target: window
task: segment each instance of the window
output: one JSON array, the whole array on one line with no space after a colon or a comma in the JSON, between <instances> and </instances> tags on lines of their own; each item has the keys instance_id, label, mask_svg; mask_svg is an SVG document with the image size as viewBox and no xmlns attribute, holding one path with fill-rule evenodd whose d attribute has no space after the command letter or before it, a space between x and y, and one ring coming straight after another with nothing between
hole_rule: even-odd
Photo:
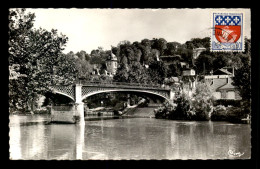
<instances>
[{"instance_id":1,"label":"window","mask_svg":"<svg viewBox=\"0 0 260 169\"><path fill-rule=\"evenodd\" d=\"M226 91L222 91L221 94L221 99L226 99Z\"/></svg>"}]
</instances>

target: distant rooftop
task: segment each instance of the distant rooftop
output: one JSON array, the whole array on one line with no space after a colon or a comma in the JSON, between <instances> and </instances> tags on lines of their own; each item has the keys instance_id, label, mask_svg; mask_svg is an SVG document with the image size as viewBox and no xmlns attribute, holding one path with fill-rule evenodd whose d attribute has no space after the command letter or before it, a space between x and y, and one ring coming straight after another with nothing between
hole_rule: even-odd
<instances>
[{"instance_id":1,"label":"distant rooftop","mask_svg":"<svg viewBox=\"0 0 260 169\"><path fill-rule=\"evenodd\" d=\"M205 50L207 49L203 47L199 47L199 48L192 49L195 50Z\"/></svg>"},{"instance_id":2,"label":"distant rooftop","mask_svg":"<svg viewBox=\"0 0 260 169\"><path fill-rule=\"evenodd\" d=\"M228 83L223 86L218 88L218 90L232 89L233 89L237 88L230 83Z\"/></svg>"},{"instance_id":3,"label":"distant rooftop","mask_svg":"<svg viewBox=\"0 0 260 169\"><path fill-rule=\"evenodd\" d=\"M213 72L213 75L231 75L233 74L225 69L221 68L222 69L219 69Z\"/></svg>"},{"instance_id":4,"label":"distant rooftop","mask_svg":"<svg viewBox=\"0 0 260 169\"><path fill-rule=\"evenodd\" d=\"M113 61L117 61L117 57L112 53L112 50L110 54L107 59L108 60Z\"/></svg>"}]
</instances>

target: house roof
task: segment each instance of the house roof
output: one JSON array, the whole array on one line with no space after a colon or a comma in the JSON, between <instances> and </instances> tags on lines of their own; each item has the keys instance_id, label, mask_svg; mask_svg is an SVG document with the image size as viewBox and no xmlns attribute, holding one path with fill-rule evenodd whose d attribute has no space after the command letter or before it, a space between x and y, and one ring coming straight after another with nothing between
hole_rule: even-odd
<instances>
[{"instance_id":1,"label":"house roof","mask_svg":"<svg viewBox=\"0 0 260 169\"><path fill-rule=\"evenodd\" d=\"M228 83L218 88L217 90L223 90L229 89L233 89L237 88L230 83Z\"/></svg>"},{"instance_id":2,"label":"house roof","mask_svg":"<svg viewBox=\"0 0 260 169\"><path fill-rule=\"evenodd\" d=\"M200 50L205 50L207 49L203 47L199 47L199 48L192 49L197 51Z\"/></svg>"},{"instance_id":3,"label":"house roof","mask_svg":"<svg viewBox=\"0 0 260 169\"><path fill-rule=\"evenodd\" d=\"M207 79L206 83L207 83L212 91L214 91L218 90L218 88L223 86L227 84L227 82L226 78L218 78L214 79Z\"/></svg>"},{"instance_id":4,"label":"house roof","mask_svg":"<svg viewBox=\"0 0 260 169\"><path fill-rule=\"evenodd\" d=\"M117 61L117 59L116 55L112 53L112 49L109 55L106 60L109 61Z\"/></svg>"},{"instance_id":5,"label":"house roof","mask_svg":"<svg viewBox=\"0 0 260 169\"><path fill-rule=\"evenodd\" d=\"M225 69L221 68L222 69L219 69L213 72L214 75L223 75L223 74L227 75L231 75L233 74Z\"/></svg>"}]
</instances>

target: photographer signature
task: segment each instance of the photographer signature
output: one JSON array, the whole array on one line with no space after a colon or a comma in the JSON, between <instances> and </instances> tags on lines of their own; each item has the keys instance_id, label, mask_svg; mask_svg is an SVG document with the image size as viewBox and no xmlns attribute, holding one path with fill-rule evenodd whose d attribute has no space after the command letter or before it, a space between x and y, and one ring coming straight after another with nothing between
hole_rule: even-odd
<instances>
[{"instance_id":1,"label":"photographer signature","mask_svg":"<svg viewBox=\"0 0 260 169\"><path fill-rule=\"evenodd\" d=\"M242 157L240 156L244 155L244 151L243 153L237 152L235 152L231 150L229 150L228 153L229 155L237 157Z\"/></svg>"}]
</instances>

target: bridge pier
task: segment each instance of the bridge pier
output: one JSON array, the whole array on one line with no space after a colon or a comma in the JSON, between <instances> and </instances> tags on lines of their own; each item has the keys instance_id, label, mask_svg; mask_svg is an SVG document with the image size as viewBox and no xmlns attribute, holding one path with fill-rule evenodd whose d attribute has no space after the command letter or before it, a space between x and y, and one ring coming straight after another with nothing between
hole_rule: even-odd
<instances>
[{"instance_id":1,"label":"bridge pier","mask_svg":"<svg viewBox=\"0 0 260 169\"><path fill-rule=\"evenodd\" d=\"M84 112L84 103L82 101L82 85L80 84L76 84L75 89L75 96L76 112L78 119L79 117L79 122L77 123L85 125Z\"/></svg>"},{"instance_id":2,"label":"bridge pier","mask_svg":"<svg viewBox=\"0 0 260 169\"><path fill-rule=\"evenodd\" d=\"M84 103L83 102L81 103L76 103L75 108L76 106L76 116L79 118L78 121L79 119L78 123L81 124L85 124L84 113Z\"/></svg>"},{"instance_id":3,"label":"bridge pier","mask_svg":"<svg viewBox=\"0 0 260 169\"><path fill-rule=\"evenodd\" d=\"M131 106L130 105L130 94L127 94L127 107Z\"/></svg>"}]
</instances>

